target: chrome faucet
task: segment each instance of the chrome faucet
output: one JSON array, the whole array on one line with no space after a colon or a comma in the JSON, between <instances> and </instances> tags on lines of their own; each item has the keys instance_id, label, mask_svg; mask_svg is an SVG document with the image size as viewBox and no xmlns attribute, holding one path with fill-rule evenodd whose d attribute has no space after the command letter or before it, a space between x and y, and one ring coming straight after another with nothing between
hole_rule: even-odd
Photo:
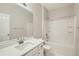
<instances>
[{"instance_id":1,"label":"chrome faucet","mask_svg":"<svg viewBox=\"0 0 79 59\"><path fill-rule=\"evenodd\" d=\"M18 43L20 44L24 43L23 38L22 37L18 37L18 41L19 39Z\"/></svg>"}]
</instances>

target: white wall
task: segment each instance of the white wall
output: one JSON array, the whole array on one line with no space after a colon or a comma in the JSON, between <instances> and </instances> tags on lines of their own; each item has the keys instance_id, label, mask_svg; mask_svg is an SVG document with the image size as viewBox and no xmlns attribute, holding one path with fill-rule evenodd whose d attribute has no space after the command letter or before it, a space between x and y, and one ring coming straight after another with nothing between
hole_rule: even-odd
<instances>
[{"instance_id":1,"label":"white wall","mask_svg":"<svg viewBox=\"0 0 79 59\"><path fill-rule=\"evenodd\" d=\"M47 40L46 33L47 35L47 31L48 27L47 29L48 23L48 12L46 8L44 7L42 7L42 38L43 40Z\"/></svg>"},{"instance_id":2,"label":"white wall","mask_svg":"<svg viewBox=\"0 0 79 59\"><path fill-rule=\"evenodd\" d=\"M38 3L35 3L31 4L31 5L33 12L33 36L36 38L41 38L42 36L42 9L40 4Z\"/></svg>"},{"instance_id":3,"label":"white wall","mask_svg":"<svg viewBox=\"0 0 79 59\"><path fill-rule=\"evenodd\" d=\"M26 31L27 37L32 37L33 35L33 23L29 22L26 24Z\"/></svg>"},{"instance_id":4,"label":"white wall","mask_svg":"<svg viewBox=\"0 0 79 59\"><path fill-rule=\"evenodd\" d=\"M52 30L56 30L57 29L57 31L61 31L60 33L60 37L61 39L56 39L57 38L57 36L56 37L53 37L53 34L57 34L57 33L59 34L58 32L53 31L53 33L49 31L51 34L49 36L51 36L52 38L49 37L51 39L49 40L49 44L51 46L51 50L50 51L52 52L52 54L55 54L55 55L73 55L76 54L73 52L76 51L74 49L75 49L73 45L74 45L74 43L71 44L71 46L70 45L71 42L73 42L73 39L71 38L71 40L67 39L68 37L66 37L66 39L62 37L62 34L65 36L65 35L69 35L69 34L66 33L64 32L63 31L66 31L67 29L65 30L65 28L64 28L65 26L68 26L68 24L69 22L68 21L64 21L64 20L69 20L69 19L73 20L75 18L73 17L74 15L73 5L69 5L70 6L62 7L62 8L58 8L49 12L48 15L49 16L49 21L52 24L50 27L48 27L48 30L50 27L53 27L52 29L50 29L52 31ZM70 23L73 24L72 21ZM72 18L70 16L72 16ZM71 37L70 35L69 37ZM68 42L69 44L67 44ZM74 34L71 34L74 35ZM63 41L62 38L63 38ZM58 27L56 28L56 27ZM57 28L59 28L57 29ZM72 19L73 18L73 19ZM70 25L71 26L71 25ZM73 26L73 25L72 26ZM53 26L54 26L54 27ZM64 27L63 27L64 26ZM58 30L59 29L59 30ZM63 30L64 29L64 30ZM61 30L62 30L62 31ZM65 33L65 34L64 34ZM73 36L72 36L73 37ZM66 43L66 44L65 44Z\"/></svg>"},{"instance_id":5,"label":"white wall","mask_svg":"<svg viewBox=\"0 0 79 59\"><path fill-rule=\"evenodd\" d=\"M12 36L16 36L20 35L18 36L22 35L27 36L28 35L26 31L26 24L29 22L33 23L32 22L32 14L31 14L25 9L24 9L21 7L13 3L14 4L10 3L12 4L8 3L10 4L6 3L2 3L4 4L0 4L0 13L5 13L10 15L10 31L12 35ZM29 30L29 32L30 32L30 31Z\"/></svg>"},{"instance_id":6,"label":"white wall","mask_svg":"<svg viewBox=\"0 0 79 59\"><path fill-rule=\"evenodd\" d=\"M49 18L55 18L67 16L71 16L74 15L73 8L73 7L74 6L70 5L65 7L55 9L49 12L48 14Z\"/></svg>"}]
</instances>

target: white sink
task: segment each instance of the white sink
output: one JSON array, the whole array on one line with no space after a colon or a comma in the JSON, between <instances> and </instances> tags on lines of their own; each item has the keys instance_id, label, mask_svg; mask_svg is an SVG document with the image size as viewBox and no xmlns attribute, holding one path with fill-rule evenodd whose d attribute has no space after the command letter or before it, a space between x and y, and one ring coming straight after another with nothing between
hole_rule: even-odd
<instances>
[{"instance_id":1,"label":"white sink","mask_svg":"<svg viewBox=\"0 0 79 59\"><path fill-rule=\"evenodd\" d=\"M28 47L34 45L34 43L30 42L25 42L27 43L19 44L18 46L14 47L19 50L23 50Z\"/></svg>"}]
</instances>

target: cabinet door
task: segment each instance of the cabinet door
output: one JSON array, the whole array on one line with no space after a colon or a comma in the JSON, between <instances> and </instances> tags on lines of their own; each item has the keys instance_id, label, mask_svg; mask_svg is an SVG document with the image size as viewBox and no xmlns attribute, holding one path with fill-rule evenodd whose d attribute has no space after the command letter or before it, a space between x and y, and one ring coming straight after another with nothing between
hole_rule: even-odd
<instances>
[{"instance_id":1,"label":"cabinet door","mask_svg":"<svg viewBox=\"0 0 79 59\"><path fill-rule=\"evenodd\" d=\"M43 56L44 55L43 52L44 51L43 44L39 45L39 51L38 52L39 56Z\"/></svg>"},{"instance_id":2,"label":"cabinet door","mask_svg":"<svg viewBox=\"0 0 79 59\"><path fill-rule=\"evenodd\" d=\"M26 56L38 56L38 47L35 48L25 55Z\"/></svg>"},{"instance_id":3,"label":"cabinet door","mask_svg":"<svg viewBox=\"0 0 79 59\"><path fill-rule=\"evenodd\" d=\"M42 44L38 46L32 50L28 53L23 56L43 56L43 44Z\"/></svg>"}]
</instances>

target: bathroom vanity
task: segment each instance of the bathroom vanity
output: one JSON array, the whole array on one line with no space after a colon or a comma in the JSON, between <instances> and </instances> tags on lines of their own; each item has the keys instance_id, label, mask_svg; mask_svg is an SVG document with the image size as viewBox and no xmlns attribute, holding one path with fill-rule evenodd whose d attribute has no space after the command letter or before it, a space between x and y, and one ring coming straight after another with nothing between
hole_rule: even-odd
<instances>
[{"instance_id":1,"label":"bathroom vanity","mask_svg":"<svg viewBox=\"0 0 79 59\"><path fill-rule=\"evenodd\" d=\"M24 43L20 44L17 43L4 48L0 49L0 56L43 56L43 42L45 42L41 39L28 39L30 40L25 40Z\"/></svg>"},{"instance_id":2,"label":"bathroom vanity","mask_svg":"<svg viewBox=\"0 0 79 59\"><path fill-rule=\"evenodd\" d=\"M39 45L33 49L22 55L23 56L43 56L43 44L41 44Z\"/></svg>"}]
</instances>

